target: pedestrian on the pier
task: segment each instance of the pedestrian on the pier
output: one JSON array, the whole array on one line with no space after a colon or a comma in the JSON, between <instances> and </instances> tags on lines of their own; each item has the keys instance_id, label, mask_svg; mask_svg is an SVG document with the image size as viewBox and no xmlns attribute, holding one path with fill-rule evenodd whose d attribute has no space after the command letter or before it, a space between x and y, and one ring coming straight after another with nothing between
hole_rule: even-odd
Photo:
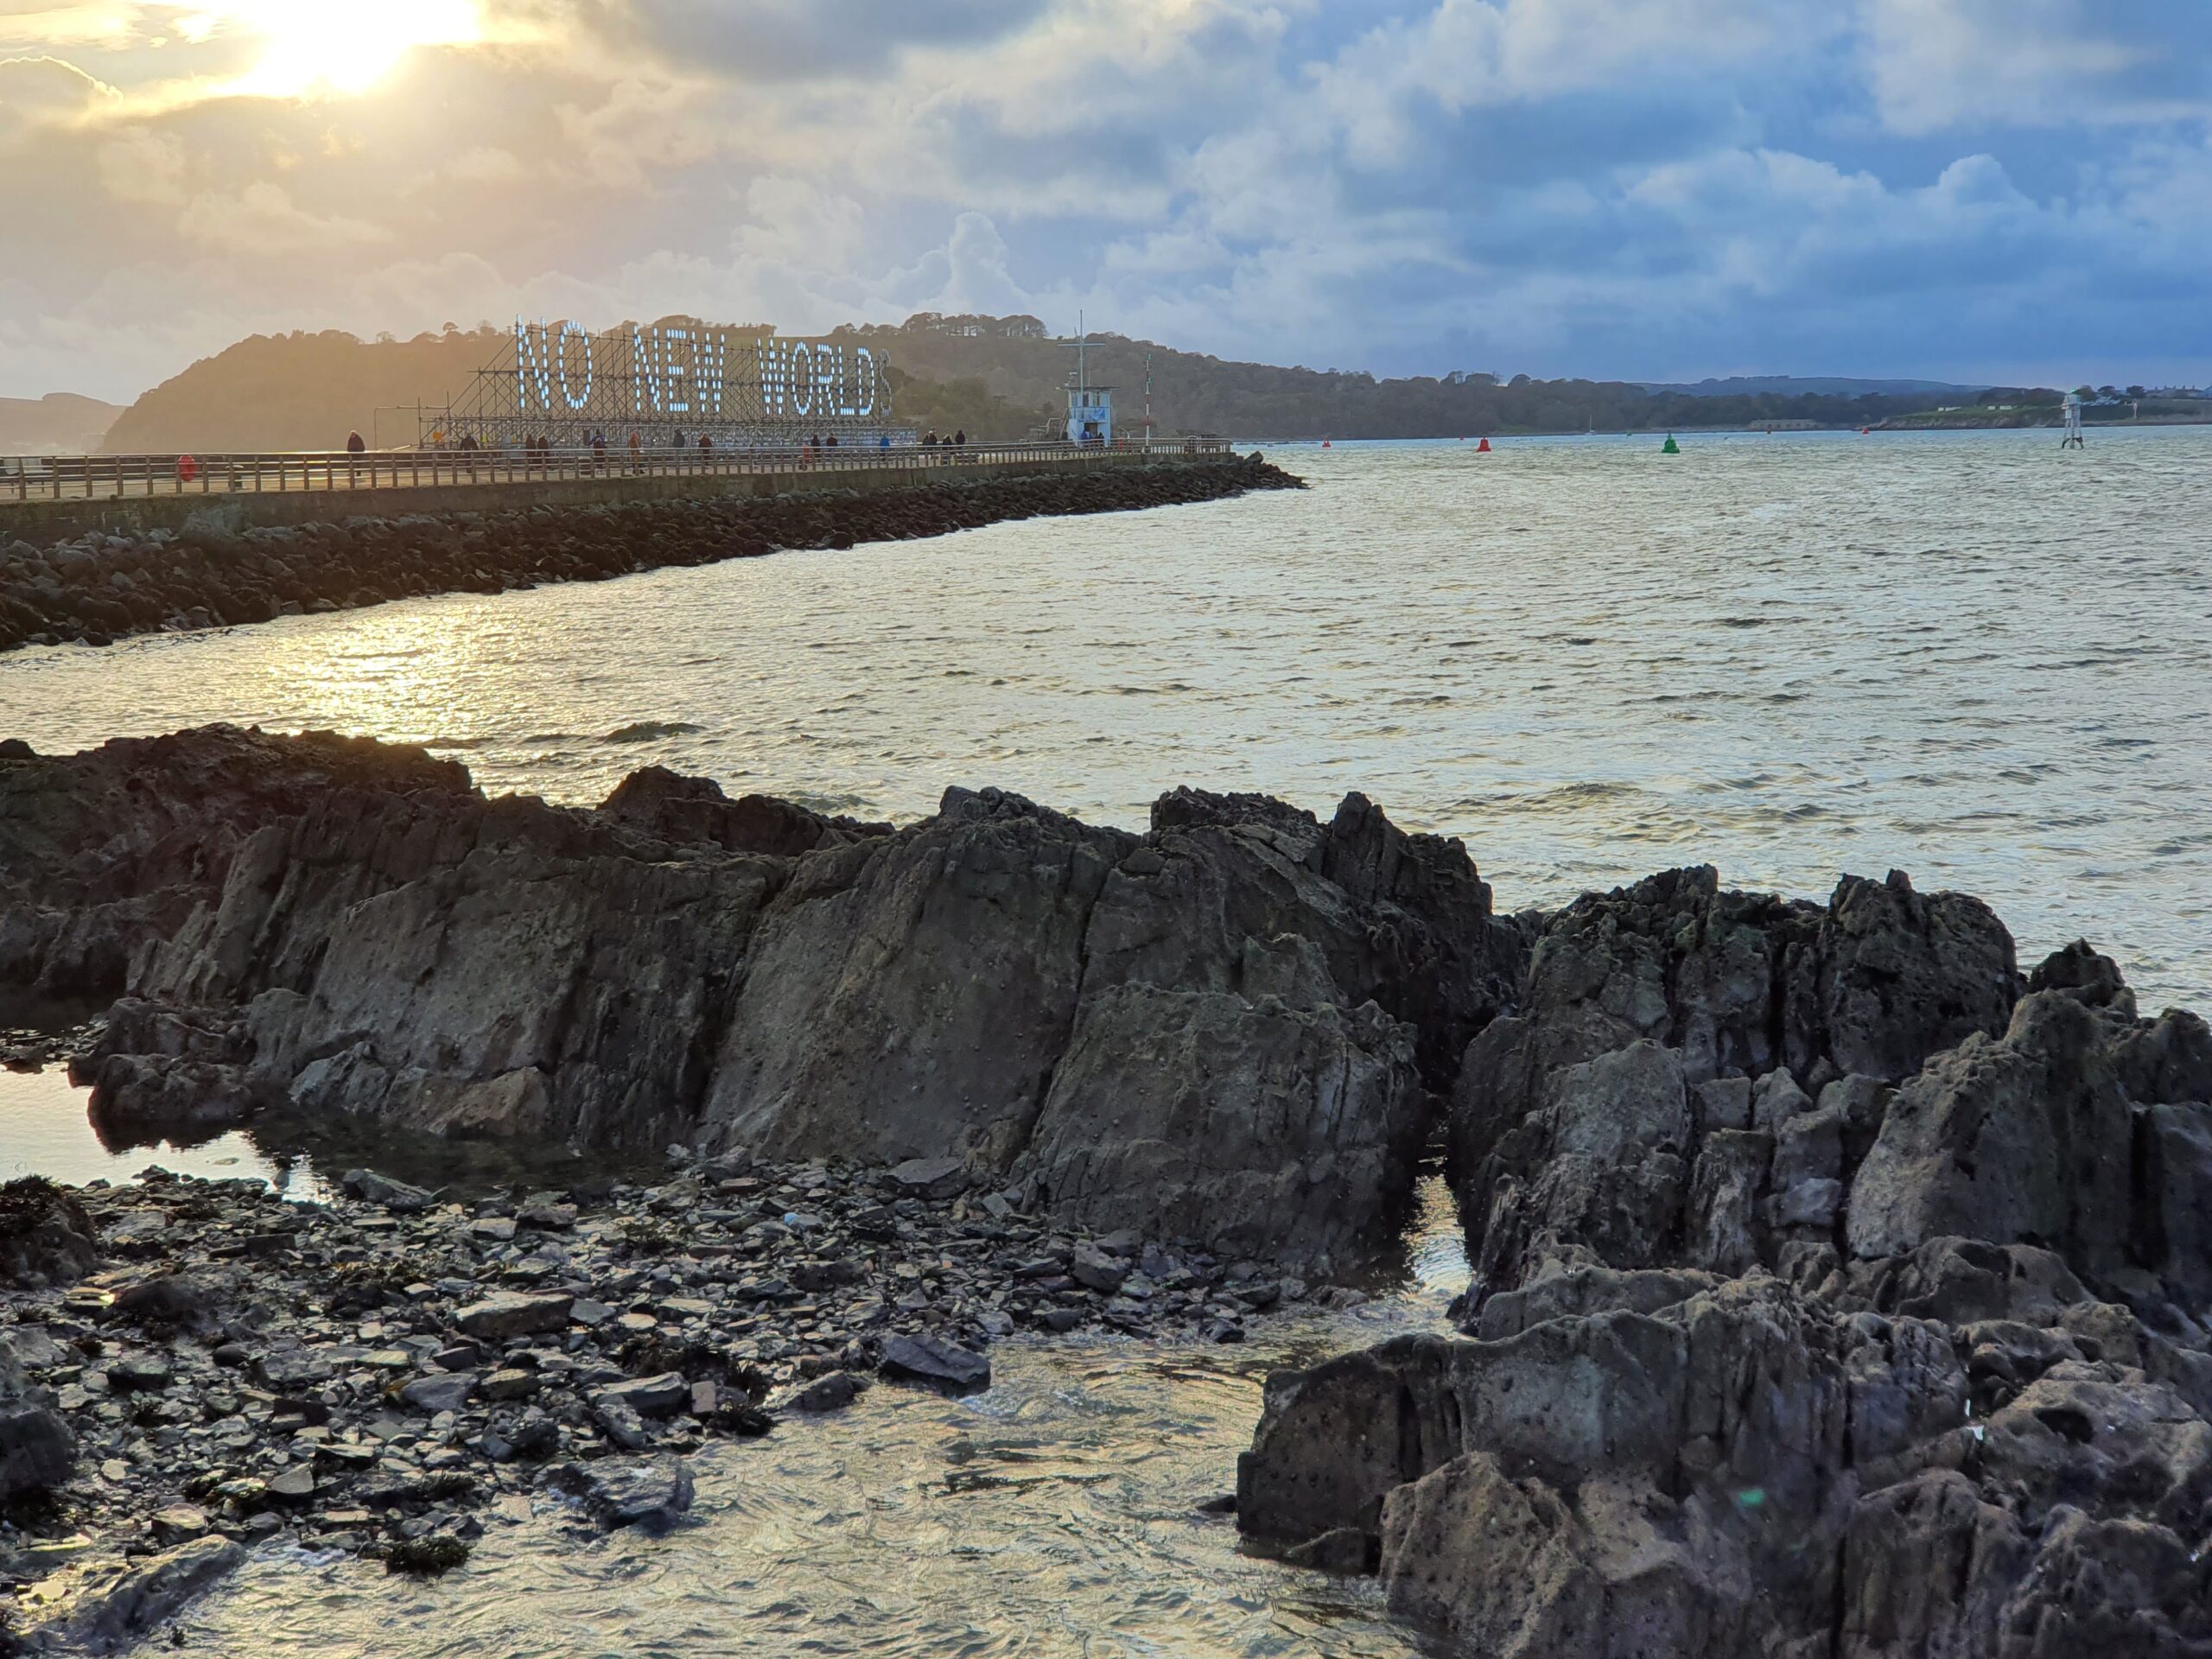
<instances>
[{"instance_id":1,"label":"pedestrian on the pier","mask_svg":"<svg viewBox=\"0 0 2212 1659\"><path fill-rule=\"evenodd\" d=\"M641 436L634 429L629 435L627 445L630 460L630 470L633 474L642 473L643 468Z\"/></svg>"},{"instance_id":2,"label":"pedestrian on the pier","mask_svg":"<svg viewBox=\"0 0 2212 1659\"><path fill-rule=\"evenodd\" d=\"M364 439L357 429L350 433L345 447L349 454L359 455L364 454L366 447Z\"/></svg>"},{"instance_id":3,"label":"pedestrian on the pier","mask_svg":"<svg viewBox=\"0 0 2212 1659\"><path fill-rule=\"evenodd\" d=\"M603 429L594 429L591 441L594 460L594 474L604 473L607 455L607 440Z\"/></svg>"}]
</instances>

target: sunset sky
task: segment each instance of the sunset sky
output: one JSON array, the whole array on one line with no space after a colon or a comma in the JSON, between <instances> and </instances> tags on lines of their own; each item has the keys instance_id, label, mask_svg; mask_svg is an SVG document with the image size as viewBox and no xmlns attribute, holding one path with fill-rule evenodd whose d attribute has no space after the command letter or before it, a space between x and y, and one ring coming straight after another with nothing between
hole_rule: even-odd
<instances>
[{"instance_id":1,"label":"sunset sky","mask_svg":"<svg viewBox=\"0 0 2212 1659\"><path fill-rule=\"evenodd\" d=\"M1752 372L2042 381L2212 379L2212 3L2200 0L0 0L0 396L72 390L124 401L243 334L305 327L406 334L527 314L605 322L677 311L801 331L931 309L1025 310L1229 356L1396 373L1469 369L1656 379Z\"/></svg>"}]
</instances>

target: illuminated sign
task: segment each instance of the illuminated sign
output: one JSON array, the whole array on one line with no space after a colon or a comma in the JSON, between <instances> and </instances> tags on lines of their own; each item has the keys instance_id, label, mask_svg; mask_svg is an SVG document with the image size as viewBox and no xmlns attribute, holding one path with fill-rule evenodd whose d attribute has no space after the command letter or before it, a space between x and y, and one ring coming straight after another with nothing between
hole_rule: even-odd
<instances>
[{"instance_id":1,"label":"illuminated sign","mask_svg":"<svg viewBox=\"0 0 2212 1659\"><path fill-rule=\"evenodd\" d=\"M683 417L704 424L889 417L888 358L880 350L848 340L771 339L758 334L685 325L632 325L626 333L593 334L572 321L518 321L515 325L512 396L505 412L524 417L542 414L618 422ZM490 372L503 382L506 371Z\"/></svg>"}]
</instances>

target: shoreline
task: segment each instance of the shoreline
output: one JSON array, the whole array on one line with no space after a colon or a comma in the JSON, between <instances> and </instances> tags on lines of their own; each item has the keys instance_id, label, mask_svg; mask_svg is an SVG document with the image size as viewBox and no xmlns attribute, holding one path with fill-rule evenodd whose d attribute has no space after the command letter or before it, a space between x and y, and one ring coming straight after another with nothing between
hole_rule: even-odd
<instances>
[{"instance_id":1,"label":"shoreline","mask_svg":"<svg viewBox=\"0 0 2212 1659\"><path fill-rule=\"evenodd\" d=\"M1394 443L1440 445L1475 442L1481 439L1662 437L1667 435L1787 436L1826 435L1897 434L1927 431L2059 431L2063 423L2055 416L2051 419L2026 422L1993 420L1923 421L1914 417L1888 417L1866 428L1849 423L1767 428L1762 424L1683 425L1580 431L1570 429L1505 429L1480 433L1370 437L1336 434L1295 437L1274 435L1248 441L1255 444L1308 448L1328 443ZM2153 428L2212 426L2212 415L2196 417L2155 417L2135 421L2086 421L2083 429L2088 434Z\"/></svg>"},{"instance_id":2,"label":"shoreline","mask_svg":"<svg viewBox=\"0 0 2212 1659\"><path fill-rule=\"evenodd\" d=\"M259 1545L333 1550L431 1577L460 1565L503 1499L568 1497L594 1527L666 1530L689 1507L688 1458L709 1445L792 1431L878 1385L969 1394L989 1386L989 1345L1011 1335L1242 1343L1250 1323L1307 1306L1357 1306L1365 1295L1120 1236L1100 1239L1044 1225L942 1160L893 1170L685 1160L633 1179L457 1200L360 1168L347 1172L330 1204L285 1200L257 1181L148 1178L117 1186L0 1188L12 1204L42 1203L41 1252L0 1283L0 1365L21 1368L15 1392L66 1430L68 1474L19 1516L16 1548L0 1543L0 1573L22 1586L34 1637L93 1646L150 1635Z\"/></svg>"}]
</instances>

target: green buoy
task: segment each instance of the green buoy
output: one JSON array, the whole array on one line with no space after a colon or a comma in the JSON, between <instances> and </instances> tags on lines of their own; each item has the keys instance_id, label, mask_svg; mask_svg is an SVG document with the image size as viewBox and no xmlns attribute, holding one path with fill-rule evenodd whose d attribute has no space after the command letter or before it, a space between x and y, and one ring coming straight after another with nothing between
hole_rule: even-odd
<instances>
[{"instance_id":1,"label":"green buoy","mask_svg":"<svg viewBox=\"0 0 2212 1659\"><path fill-rule=\"evenodd\" d=\"M1662 454L1677 455L1681 452L1674 435L1669 434L1662 446Z\"/></svg>"}]
</instances>

